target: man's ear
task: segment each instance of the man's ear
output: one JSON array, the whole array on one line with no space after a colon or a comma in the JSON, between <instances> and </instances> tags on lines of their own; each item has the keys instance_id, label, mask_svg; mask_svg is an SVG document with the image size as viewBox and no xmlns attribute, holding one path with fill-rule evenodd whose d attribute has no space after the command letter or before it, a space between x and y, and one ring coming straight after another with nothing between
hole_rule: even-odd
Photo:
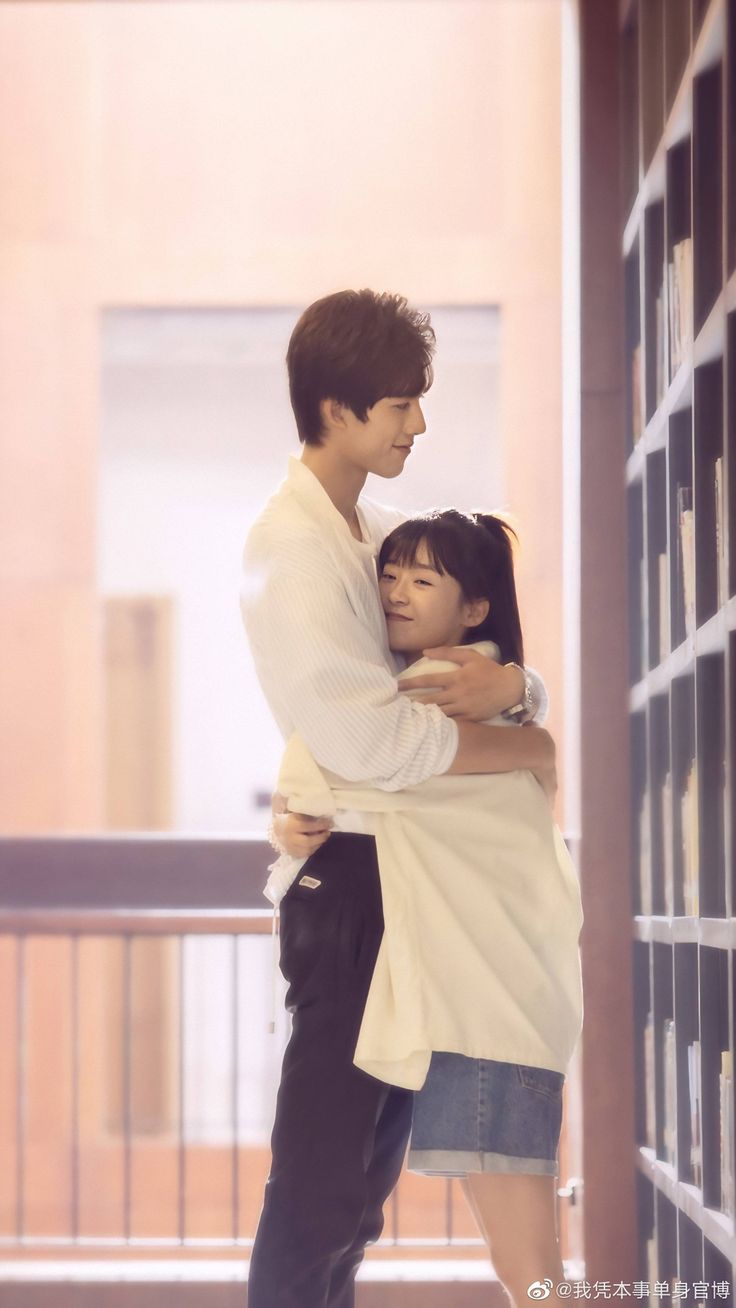
<instances>
[{"instance_id":1,"label":"man's ear","mask_svg":"<svg viewBox=\"0 0 736 1308\"><path fill-rule=\"evenodd\" d=\"M488 599L484 598L468 602L465 607L464 621L466 626L471 628L479 626L486 618L490 609L490 604Z\"/></svg>"},{"instance_id":2,"label":"man's ear","mask_svg":"<svg viewBox=\"0 0 736 1308\"><path fill-rule=\"evenodd\" d=\"M344 428L345 424L345 409L343 405L335 399L329 398L324 398L319 402L319 407L322 431L326 433L337 427Z\"/></svg>"}]
</instances>

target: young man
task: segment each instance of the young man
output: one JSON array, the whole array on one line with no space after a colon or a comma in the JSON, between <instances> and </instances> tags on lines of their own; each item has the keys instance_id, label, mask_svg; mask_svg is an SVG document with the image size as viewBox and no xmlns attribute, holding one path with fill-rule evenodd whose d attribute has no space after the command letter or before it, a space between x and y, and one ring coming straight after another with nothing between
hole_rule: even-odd
<instances>
[{"instance_id":1,"label":"young man","mask_svg":"<svg viewBox=\"0 0 736 1308\"><path fill-rule=\"evenodd\" d=\"M375 559L385 534L406 515L359 498L369 472L391 479L402 472L416 437L426 431L420 400L431 383L432 327L399 296L348 291L326 297L306 309L293 332L287 356L291 400L303 451L249 533L244 555L243 616L263 691L285 739L297 730L319 765L342 777L395 791L438 774L532 769L550 791L554 786L554 745L545 730L514 732L480 722L506 709L529 713L533 696L546 700L540 680L511 664L505 669L469 650L434 703L421 703L398 694L378 592ZM374 839L361 833L359 815L346 814L328 841L324 825L285 818L287 831L298 832L311 861L281 901L281 968L289 984L286 1004L293 1016L292 1034L284 1058L272 1138L272 1164L249 1270L249 1308L353 1308L355 1275L366 1248L382 1232L382 1206L398 1179L411 1127L411 1093L363 1074L351 1061L384 925Z\"/></svg>"}]
</instances>

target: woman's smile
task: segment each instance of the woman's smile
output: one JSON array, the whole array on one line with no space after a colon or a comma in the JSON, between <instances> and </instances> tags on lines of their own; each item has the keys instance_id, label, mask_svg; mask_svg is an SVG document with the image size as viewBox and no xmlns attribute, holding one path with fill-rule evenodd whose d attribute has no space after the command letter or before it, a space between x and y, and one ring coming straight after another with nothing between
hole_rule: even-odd
<instances>
[{"instance_id":1,"label":"woman's smile","mask_svg":"<svg viewBox=\"0 0 736 1308\"><path fill-rule=\"evenodd\" d=\"M440 572L431 559L425 543L421 542L412 561L386 561L379 579L379 588L388 630L390 648L407 656L435 646L460 643L470 618L470 607L464 600L459 583L449 574ZM411 625L411 632L400 629Z\"/></svg>"}]
</instances>

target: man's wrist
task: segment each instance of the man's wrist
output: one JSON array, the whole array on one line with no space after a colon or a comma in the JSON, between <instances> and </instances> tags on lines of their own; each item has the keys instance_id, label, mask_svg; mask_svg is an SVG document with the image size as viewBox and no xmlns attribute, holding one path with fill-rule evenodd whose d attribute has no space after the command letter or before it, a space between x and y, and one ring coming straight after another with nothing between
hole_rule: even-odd
<instances>
[{"instance_id":1,"label":"man's wrist","mask_svg":"<svg viewBox=\"0 0 736 1308\"><path fill-rule=\"evenodd\" d=\"M523 680L523 689L518 701L502 712L502 716L521 724L530 720L534 715L535 708L531 677L524 667L514 662L510 662L503 666L518 670Z\"/></svg>"}]
</instances>

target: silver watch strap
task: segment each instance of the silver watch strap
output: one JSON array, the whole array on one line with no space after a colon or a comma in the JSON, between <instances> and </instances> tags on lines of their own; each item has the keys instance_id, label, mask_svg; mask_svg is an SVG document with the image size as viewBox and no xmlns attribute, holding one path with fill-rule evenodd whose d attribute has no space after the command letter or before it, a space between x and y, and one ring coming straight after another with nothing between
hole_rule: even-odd
<instances>
[{"instance_id":1,"label":"silver watch strap","mask_svg":"<svg viewBox=\"0 0 736 1308\"><path fill-rule=\"evenodd\" d=\"M522 672L524 679L524 688L522 699L510 708L504 711L503 716L525 722L534 716L534 702L532 688L532 679L524 667L512 661L503 666L517 668Z\"/></svg>"}]
</instances>

